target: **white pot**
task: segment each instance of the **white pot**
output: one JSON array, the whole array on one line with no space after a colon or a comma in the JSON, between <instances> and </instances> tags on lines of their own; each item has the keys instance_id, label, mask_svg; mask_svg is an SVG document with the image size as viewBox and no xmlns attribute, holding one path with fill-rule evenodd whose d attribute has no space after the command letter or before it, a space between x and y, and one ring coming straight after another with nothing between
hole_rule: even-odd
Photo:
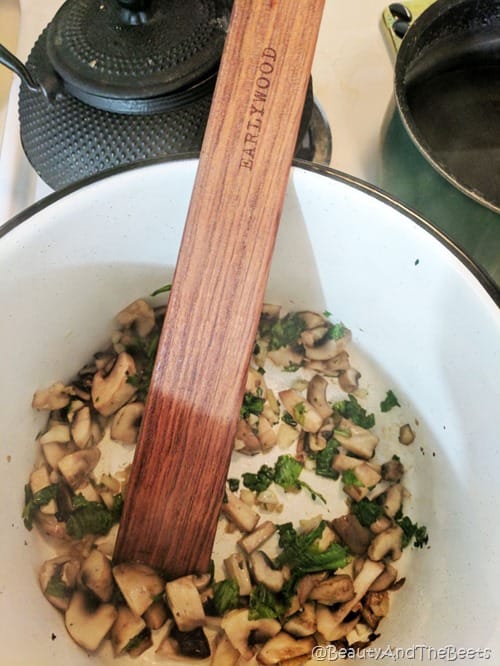
<instances>
[{"instance_id":1,"label":"white pot","mask_svg":"<svg viewBox=\"0 0 500 666\"><path fill-rule=\"evenodd\" d=\"M493 287L467 266L421 221L380 192L335 173L294 166L287 195L267 298L290 308L327 309L352 329L354 341L366 358L364 379L374 406L392 387L403 407L390 418L418 420L416 442L407 448L397 445L394 428L387 427L386 435L393 438L408 468L409 512L413 519L428 526L430 549L405 551L406 585L395 595L391 614L381 625L382 636L373 646L410 649L397 663L434 663L438 649L491 650L489 663L500 663L500 533L498 529L500 364L500 317ZM195 160L183 160L132 168L49 198L6 226L0 244L2 326L0 330L1 364L0 401L1 444L0 663L9 666L77 666L90 660L67 636L61 617L39 592L36 573L44 546L34 532L26 532L22 522L23 488L35 459L34 437L45 419L30 408L33 391L59 379L67 380L105 340L113 314L126 304L171 279L196 167ZM108 663L106 656L93 656L94 663ZM380 377L373 379L373 363ZM366 655L354 663L367 663Z\"/></svg>"}]
</instances>

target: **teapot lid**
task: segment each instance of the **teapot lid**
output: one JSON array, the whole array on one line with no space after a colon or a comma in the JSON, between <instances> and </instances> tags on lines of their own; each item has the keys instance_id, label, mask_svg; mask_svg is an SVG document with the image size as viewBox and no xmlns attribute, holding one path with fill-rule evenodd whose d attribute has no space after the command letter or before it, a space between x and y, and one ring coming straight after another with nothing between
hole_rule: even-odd
<instances>
[{"instance_id":1,"label":"teapot lid","mask_svg":"<svg viewBox=\"0 0 500 666\"><path fill-rule=\"evenodd\" d=\"M62 79L67 90L81 100L108 110L126 112L131 103L133 112L148 110L142 108L157 99L176 103L176 95L180 92L182 96L204 94L207 85L213 86L224 43L232 0L66 0L48 27L47 42L47 54L53 68ZM138 110L134 105L134 100L139 102Z\"/></svg>"}]
</instances>

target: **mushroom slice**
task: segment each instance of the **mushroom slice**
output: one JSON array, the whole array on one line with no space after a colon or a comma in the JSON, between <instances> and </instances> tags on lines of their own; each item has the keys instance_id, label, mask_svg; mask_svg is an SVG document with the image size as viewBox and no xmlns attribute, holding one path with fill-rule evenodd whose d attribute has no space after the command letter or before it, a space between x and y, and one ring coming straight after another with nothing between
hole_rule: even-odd
<instances>
[{"instance_id":1,"label":"mushroom slice","mask_svg":"<svg viewBox=\"0 0 500 666\"><path fill-rule=\"evenodd\" d=\"M168 610L163 600L159 600L154 602L146 611L143 616L144 619L148 628L152 630L156 630L162 627L166 622L168 618Z\"/></svg>"},{"instance_id":2,"label":"mushroom slice","mask_svg":"<svg viewBox=\"0 0 500 666\"><path fill-rule=\"evenodd\" d=\"M193 658L197 660L205 659L209 657L211 653L209 643L202 627L197 627L188 631L181 631L174 625L172 628L170 636L172 640L176 642L180 654L185 657Z\"/></svg>"},{"instance_id":3,"label":"mushroom slice","mask_svg":"<svg viewBox=\"0 0 500 666\"><path fill-rule=\"evenodd\" d=\"M237 425L235 447L239 452L251 455L254 455L262 451L262 447L261 442L246 420L240 418Z\"/></svg>"},{"instance_id":4,"label":"mushroom slice","mask_svg":"<svg viewBox=\"0 0 500 666\"><path fill-rule=\"evenodd\" d=\"M291 346L285 346L278 349L269 351L268 354L269 359L278 367L287 369L302 365L304 358L304 354L297 347Z\"/></svg>"},{"instance_id":5,"label":"mushroom slice","mask_svg":"<svg viewBox=\"0 0 500 666\"><path fill-rule=\"evenodd\" d=\"M118 533L119 525L118 523L115 523L106 535L97 538L94 542L95 546L105 555L110 558L112 558Z\"/></svg>"},{"instance_id":6,"label":"mushroom slice","mask_svg":"<svg viewBox=\"0 0 500 666\"><path fill-rule=\"evenodd\" d=\"M222 513L242 531L245 532L251 532L256 526L260 518L259 514L254 511L249 505L244 502L228 489L226 491L227 502L224 502L222 506Z\"/></svg>"},{"instance_id":7,"label":"mushroom slice","mask_svg":"<svg viewBox=\"0 0 500 666\"><path fill-rule=\"evenodd\" d=\"M399 433L399 442L404 445L410 445L415 439L415 434L409 424L404 424L406 425L401 426Z\"/></svg>"},{"instance_id":8,"label":"mushroom slice","mask_svg":"<svg viewBox=\"0 0 500 666\"><path fill-rule=\"evenodd\" d=\"M342 350L333 357L325 360L314 360L306 359L305 368L319 372L323 375L333 377L338 377L343 372L347 371L350 367L350 361L348 353L344 350Z\"/></svg>"},{"instance_id":9,"label":"mushroom slice","mask_svg":"<svg viewBox=\"0 0 500 666\"><path fill-rule=\"evenodd\" d=\"M297 588L297 596L300 608L308 598L313 588L322 581L326 579L329 575L325 572L317 572L319 573L307 574L299 581Z\"/></svg>"},{"instance_id":10,"label":"mushroom slice","mask_svg":"<svg viewBox=\"0 0 500 666\"><path fill-rule=\"evenodd\" d=\"M41 389L35 392L32 401L32 408L39 410L47 410L54 411L65 407L70 403L70 398L66 386L60 382L58 382L45 389Z\"/></svg>"},{"instance_id":11,"label":"mushroom slice","mask_svg":"<svg viewBox=\"0 0 500 666\"><path fill-rule=\"evenodd\" d=\"M252 587L250 576L246 560L242 553L234 553L224 560L224 564L226 572L228 578L232 578L238 583L239 591L242 596L246 596L250 594Z\"/></svg>"},{"instance_id":12,"label":"mushroom slice","mask_svg":"<svg viewBox=\"0 0 500 666\"><path fill-rule=\"evenodd\" d=\"M43 464L31 473L29 482L32 493L35 494L51 485L50 475L46 464ZM46 504L39 506L39 512L50 515L54 515L58 509L56 499L51 499Z\"/></svg>"},{"instance_id":13,"label":"mushroom slice","mask_svg":"<svg viewBox=\"0 0 500 666\"><path fill-rule=\"evenodd\" d=\"M332 521L332 526L335 531L343 542L353 554L358 555L365 554L372 540L373 536L369 529L363 526L355 515L350 513L343 516L336 518Z\"/></svg>"},{"instance_id":14,"label":"mushroom slice","mask_svg":"<svg viewBox=\"0 0 500 666\"><path fill-rule=\"evenodd\" d=\"M404 474L404 467L400 460L396 458L394 458L389 461L383 464L381 468L382 476L383 479L390 482L399 482L402 478Z\"/></svg>"},{"instance_id":15,"label":"mushroom slice","mask_svg":"<svg viewBox=\"0 0 500 666\"><path fill-rule=\"evenodd\" d=\"M100 458L100 451L97 447L92 447L87 449L79 450L73 453L68 454L59 461L58 466L59 470L69 485L74 489L78 488L87 480L88 476L97 464Z\"/></svg>"},{"instance_id":16,"label":"mushroom slice","mask_svg":"<svg viewBox=\"0 0 500 666\"><path fill-rule=\"evenodd\" d=\"M110 434L111 438L128 444L135 444L137 440L140 424L144 410L144 403L140 402L133 402L123 406L115 413L111 422Z\"/></svg>"},{"instance_id":17,"label":"mushroom slice","mask_svg":"<svg viewBox=\"0 0 500 666\"><path fill-rule=\"evenodd\" d=\"M303 322L306 329L313 329L318 327L327 325L327 320L321 314L314 311L298 311L297 314Z\"/></svg>"},{"instance_id":18,"label":"mushroom slice","mask_svg":"<svg viewBox=\"0 0 500 666\"><path fill-rule=\"evenodd\" d=\"M257 395L264 396L267 390L267 389L263 375L256 369L251 366L248 370L246 385L245 391Z\"/></svg>"},{"instance_id":19,"label":"mushroom slice","mask_svg":"<svg viewBox=\"0 0 500 666\"><path fill-rule=\"evenodd\" d=\"M240 653L235 649L226 635L222 633L218 638L215 645L215 649L213 653L211 662L212 666L236 666L240 657Z\"/></svg>"},{"instance_id":20,"label":"mushroom slice","mask_svg":"<svg viewBox=\"0 0 500 666\"><path fill-rule=\"evenodd\" d=\"M390 588L396 580L398 573L396 569L391 564L386 564L384 570L372 584L369 589L369 592L381 592L386 590Z\"/></svg>"},{"instance_id":21,"label":"mushroom slice","mask_svg":"<svg viewBox=\"0 0 500 666\"><path fill-rule=\"evenodd\" d=\"M338 380L340 388L347 393L354 393L359 387L359 380L361 377L361 373L356 369L351 366L346 370L339 374Z\"/></svg>"},{"instance_id":22,"label":"mushroom slice","mask_svg":"<svg viewBox=\"0 0 500 666\"><path fill-rule=\"evenodd\" d=\"M89 406L84 406L76 411L71 426L71 434L73 440L80 449L83 449L88 444L92 434L92 422L90 410Z\"/></svg>"},{"instance_id":23,"label":"mushroom slice","mask_svg":"<svg viewBox=\"0 0 500 666\"><path fill-rule=\"evenodd\" d=\"M68 609L65 614L65 625L70 635L76 643L85 649L91 651L95 651L99 646L110 630L117 616L117 609L111 604L104 604L96 603L95 596L82 590L78 589L73 593Z\"/></svg>"},{"instance_id":24,"label":"mushroom slice","mask_svg":"<svg viewBox=\"0 0 500 666\"><path fill-rule=\"evenodd\" d=\"M325 605L331 606L337 603L341 603L346 602L353 598L354 592L353 580L348 574L336 574L321 582L313 588L309 596L309 599L317 601Z\"/></svg>"},{"instance_id":25,"label":"mushroom slice","mask_svg":"<svg viewBox=\"0 0 500 666\"><path fill-rule=\"evenodd\" d=\"M144 299L137 299L121 311L116 316L117 323L121 326L128 327L134 326L138 336L144 338L153 330L155 323L155 314L153 309Z\"/></svg>"},{"instance_id":26,"label":"mushroom slice","mask_svg":"<svg viewBox=\"0 0 500 666\"><path fill-rule=\"evenodd\" d=\"M326 394L328 385L327 379L317 373L309 382L307 390L307 399L323 419L324 420L330 416L333 412L331 405L328 403Z\"/></svg>"},{"instance_id":27,"label":"mushroom slice","mask_svg":"<svg viewBox=\"0 0 500 666\"><path fill-rule=\"evenodd\" d=\"M194 578L191 574L166 583L165 590L167 603L171 611L177 626L181 632L187 632L202 626L206 623L206 618L199 593L194 582Z\"/></svg>"},{"instance_id":28,"label":"mushroom slice","mask_svg":"<svg viewBox=\"0 0 500 666\"><path fill-rule=\"evenodd\" d=\"M283 628L289 633L296 637L300 637L300 638L313 635L316 631L317 626L316 621L315 604L311 602L306 602L300 612L295 614L285 623Z\"/></svg>"},{"instance_id":29,"label":"mushroom slice","mask_svg":"<svg viewBox=\"0 0 500 666\"><path fill-rule=\"evenodd\" d=\"M113 652L116 658L124 652L128 652L127 648L131 643L146 627L145 621L139 616L132 612L128 606L121 606L118 610L116 619L111 630L111 641L113 648Z\"/></svg>"},{"instance_id":30,"label":"mushroom slice","mask_svg":"<svg viewBox=\"0 0 500 666\"><path fill-rule=\"evenodd\" d=\"M390 518L394 518L400 509L402 504L403 499L404 489L402 485L399 483L389 487L386 493L385 498L384 505L383 503L384 513Z\"/></svg>"},{"instance_id":31,"label":"mushroom slice","mask_svg":"<svg viewBox=\"0 0 500 666\"><path fill-rule=\"evenodd\" d=\"M265 451L275 446L277 439L277 435L267 418L261 415L260 415L258 419L258 431L257 435L259 440L261 444L261 448Z\"/></svg>"},{"instance_id":32,"label":"mushroom slice","mask_svg":"<svg viewBox=\"0 0 500 666\"><path fill-rule=\"evenodd\" d=\"M284 660L305 655L311 655L313 649L316 645L316 640L312 637L308 637L296 639L287 633L282 631L275 636L268 640L259 652L258 657L259 662L265 664L278 664Z\"/></svg>"},{"instance_id":33,"label":"mushroom slice","mask_svg":"<svg viewBox=\"0 0 500 666\"><path fill-rule=\"evenodd\" d=\"M276 620L267 618L255 620L250 620L248 616L248 609L235 609L224 615L221 622L221 626L232 645L244 659L249 660L253 657L253 653L248 643L251 632L258 631L261 635L271 637L277 634L281 629L280 623Z\"/></svg>"},{"instance_id":34,"label":"mushroom slice","mask_svg":"<svg viewBox=\"0 0 500 666\"><path fill-rule=\"evenodd\" d=\"M80 561L67 555L62 555L46 561L42 566L39 573L39 580L42 591L46 598L57 608L63 611L67 610L73 590L76 585L80 568Z\"/></svg>"},{"instance_id":35,"label":"mushroom slice","mask_svg":"<svg viewBox=\"0 0 500 666\"><path fill-rule=\"evenodd\" d=\"M366 462L362 462L362 463L355 467L355 473L357 478L367 489L375 486L381 479L381 475L375 470L373 466Z\"/></svg>"},{"instance_id":36,"label":"mushroom slice","mask_svg":"<svg viewBox=\"0 0 500 666\"><path fill-rule=\"evenodd\" d=\"M265 521L249 534L241 538L238 542L239 545L247 555L251 554L255 550L256 550L274 534L277 526L270 521Z\"/></svg>"},{"instance_id":37,"label":"mushroom slice","mask_svg":"<svg viewBox=\"0 0 500 666\"><path fill-rule=\"evenodd\" d=\"M333 613L328 607L321 604L318 604L316 609L317 629L319 633L326 641L331 642L339 640L347 636L355 627L359 621L359 615L345 622L338 622Z\"/></svg>"},{"instance_id":38,"label":"mushroom slice","mask_svg":"<svg viewBox=\"0 0 500 666\"><path fill-rule=\"evenodd\" d=\"M335 610L331 611L328 607L318 604L317 614L318 630L324 637L328 641L334 640L340 625L361 600L364 596L373 582L382 572L384 568L383 564L369 560L365 560L362 569L354 580L354 595L352 599L343 603Z\"/></svg>"},{"instance_id":39,"label":"mushroom slice","mask_svg":"<svg viewBox=\"0 0 500 666\"><path fill-rule=\"evenodd\" d=\"M127 352L121 352L117 357L109 373L105 374L103 370L96 372L93 378L91 392L93 405L98 412L104 416L109 416L114 413L134 396L136 392L136 388L129 382L129 378L136 375L136 367L133 359Z\"/></svg>"},{"instance_id":40,"label":"mushroom slice","mask_svg":"<svg viewBox=\"0 0 500 666\"><path fill-rule=\"evenodd\" d=\"M48 442L42 445L42 449L44 457L50 467L54 469L58 466L58 462L66 455L69 453L65 445L57 442Z\"/></svg>"},{"instance_id":41,"label":"mushroom slice","mask_svg":"<svg viewBox=\"0 0 500 666\"><path fill-rule=\"evenodd\" d=\"M377 562L390 555L392 560L398 560L402 554L402 542L403 530L398 525L394 525L374 537L368 550L368 555L370 559Z\"/></svg>"},{"instance_id":42,"label":"mushroom slice","mask_svg":"<svg viewBox=\"0 0 500 666\"><path fill-rule=\"evenodd\" d=\"M380 592L370 592L366 595L362 609L361 614L365 622L369 625L372 630L376 629L381 619L387 615L389 611L389 595L387 591Z\"/></svg>"},{"instance_id":43,"label":"mushroom slice","mask_svg":"<svg viewBox=\"0 0 500 666\"><path fill-rule=\"evenodd\" d=\"M250 562L254 578L257 582L262 583L269 589L274 592L279 592L288 578L289 578L288 573L285 569L275 569L271 566L271 562L265 552L261 551L254 551L250 556Z\"/></svg>"},{"instance_id":44,"label":"mushroom slice","mask_svg":"<svg viewBox=\"0 0 500 666\"><path fill-rule=\"evenodd\" d=\"M107 557L99 549L93 549L90 554L83 563L81 569L81 577L82 583L98 597L103 602L109 602L113 595L113 578L111 564Z\"/></svg>"},{"instance_id":45,"label":"mushroom slice","mask_svg":"<svg viewBox=\"0 0 500 666\"><path fill-rule=\"evenodd\" d=\"M378 442L378 437L368 430L356 425L349 420L343 418L339 426L336 431L335 436L336 440L347 450L361 458L366 459L370 459L373 455ZM342 431L346 431L347 434L342 434Z\"/></svg>"},{"instance_id":46,"label":"mushroom slice","mask_svg":"<svg viewBox=\"0 0 500 666\"><path fill-rule=\"evenodd\" d=\"M55 442L63 444L67 443L71 440L70 425L63 423L55 423L40 437L38 441L42 445L51 442Z\"/></svg>"},{"instance_id":47,"label":"mushroom slice","mask_svg":"<svg viewBox=\"0 0 500 666\"><path fill-rule=\"evenodd\" d=\"M287 389L279 392L279 396L285 409L302 428L307 432L318 432L324 420L311 404L297 391L293 389Z\"/></svg>"},{"instance_id":48,"label":"mushroom slice","mask_svg":"<svg viewBox=\"0 0 500 666\"><path fill-rule=\"evenodd\" d=\"M138 563L122 563L113 567L112 572L115 580L127 604L136 615L142 615L153 602L157 596L163 593L164 589L164 582L160 576L149 566Z\"/></svg>"}]
</instances>

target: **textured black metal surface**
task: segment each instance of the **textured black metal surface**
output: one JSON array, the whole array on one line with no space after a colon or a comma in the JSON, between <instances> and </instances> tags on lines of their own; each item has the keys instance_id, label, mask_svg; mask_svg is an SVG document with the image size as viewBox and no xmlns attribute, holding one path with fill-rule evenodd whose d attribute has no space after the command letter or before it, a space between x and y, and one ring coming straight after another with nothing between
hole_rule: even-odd
<instances>
[{"instance_id":1,"label":"textured black metal surface","mask_svg":"<svg viewBox=\"0 0 500 666\"><path fill-rule=\"evenodd\" d=\"M230 11L229 3L218 0L151 0L147 13L148 20L138 25L128 25L123 16L123 10L117 0L66 0L48 27L47 46L49 59L60 76L72 86L95 95L119 98L142 98L158 96L186 87L204 78L216 68L222 52Z\"/></svg>"},{"instance_id":2,"label":"textured black metal surface","mask_svg":"<svg viewBox=\"0 0 500 666\"><path fill-rule=\"evenodd\" d=\"M30 163L42 179L51 187L57 189L110 168L131 164L144 159L170 156L200 149L211 103L211 93L195 101L167 112L143 115L124 115L101 110L87 105L64 92L51 104L42 95L29 91L25 86L21 86L19 100L19 113L22 144ZM28 66L40 79L52 70L46 54L47 31L44 31L37 41L27 61ZM307 134L314 105L311 82L306 100L299 136L299 145ZM304 156L299 146L296 155Z\"/></svg>"}]
</instances>

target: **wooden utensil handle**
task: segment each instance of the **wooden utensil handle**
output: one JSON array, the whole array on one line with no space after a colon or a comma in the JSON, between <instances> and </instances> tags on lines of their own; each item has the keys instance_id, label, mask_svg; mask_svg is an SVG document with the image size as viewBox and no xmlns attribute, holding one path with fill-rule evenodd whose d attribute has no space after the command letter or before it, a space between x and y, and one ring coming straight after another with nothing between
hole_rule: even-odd
<instances>
[{"instance_id":1,"label":"wooden utensil handle","mask_svg":"<svg viewBox=\"0 0 500 666\"><path fill-rule=\"evenodd\" d=\"M133 464L114 559L144 562L164 571L169 578L208 569L249 364L255 337L312 63L324 0L235 0L204 141L139 440Z\"/></svg>"}]
</instances>

